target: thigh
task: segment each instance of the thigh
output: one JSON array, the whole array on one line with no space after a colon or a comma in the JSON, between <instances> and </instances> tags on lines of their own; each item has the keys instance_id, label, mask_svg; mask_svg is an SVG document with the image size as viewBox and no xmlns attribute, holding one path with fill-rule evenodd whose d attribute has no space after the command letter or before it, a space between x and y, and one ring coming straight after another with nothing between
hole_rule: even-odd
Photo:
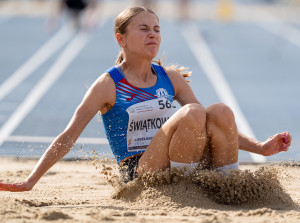
<instances>
[{"instance_id":1,"label":"thigh","mask_svg":"<svg viewBox=\"0 0 300 223\"><path fill-rule=\"evenodd\" d=\"M169 119L164 124L158 131L154 137L141 158L139 162L138 169L138 173L143 172L142 170L148 171L149 170L155 171L158 170L163 170L170 167L170 162L170 143L173 137L173 143L174 141L174 134L176 130L176 140L186 141L187 148L193 144L194 145L196 140L185 140L189 137L184 138L184 135L189 136L188 131L192 130L192 131L200 125L205 126L205 110L203 113L203 107L197 104L190 104L185 106L180 109ZM182 152L183 154L185 149L186 151L185 145ZM184 133L180 134L178 129Z\"/></svg>"},{"instance_id":2,"label":"thigh","mask_svg":"<svg viewBox=\"0 0 300 223\"><path fill-rule=\"evenodd\" d=\"M180 110L179 110L170 118L169 118L157 132L151 141L150 145L149 145L139 161L138 169L145 169L150 170L148 169L157 170L161 170L165 169L169 167L169 144L175 130L176 130L176 126L178 122L180 119Z\"/></svg>"}]
</instances>

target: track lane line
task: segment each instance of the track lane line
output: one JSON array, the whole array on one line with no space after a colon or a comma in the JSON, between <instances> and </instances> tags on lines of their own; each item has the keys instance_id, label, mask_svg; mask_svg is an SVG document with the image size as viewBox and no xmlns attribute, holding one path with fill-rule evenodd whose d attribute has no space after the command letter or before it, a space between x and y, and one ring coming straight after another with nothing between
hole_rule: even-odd
<instances>
[{"instance_id":1,"label":"track lane line","mask_svg":"<svg viewBox=\"0 0 300 223\"><path fill-rule=\"evenodd\" d=\"M22 103L18 107L15 111L3 125L0 131L0 147L4 142L19 125L23 120L35 106L50 88L58 79L62 75L65 70L76 57L88 42L90 38L90 35L83 33L78 33L73 39L66 47L65 49L60 55L53 65L26 97Z\"/></svg>"},{"instance_id":2,"label":"track lane line","mask_svg":"<svg viewBox=\"0 0 300 223\"><path fill-rule=\"evenodd\" d=\"M8 142L12 142L31 143L48 143L46 144L53 142L53 141L55 138L56 137L44 136L19 136L13 135L15 136L8 136L5 141ZM101 138L83 137L79 137L76 143L83 144L93 144L104 145L108 145L108 140L105 138Z\"/></svg>"},{"instance_id":3,"label":"track lane line","mask_svg":"<svg viewBox=\"0 0 300 223\"><path fill-rule=\"evenodd\" d=\"M52 56L56 52L69 40L70 40L74 32L70 29L69 24L67 24L61 29L49 40L31 57L22 65L0 85L0 101L23 81L28 77L40 66Z\"/></svg>"},{"instance_id":4,"label":"track lane line","mask_svg":"<svg viewBox=\"0 0 300 223\"><path fill-rule=\"evenodd\" d=\"M260 9L257 9L254 13L264 20L265 21L269 21L269 23L265 22L256 22L256 25L260 26L260 27L269 32L284 39L289 42L299 47L300 47L300 30L293 26L289 24L283 20L276 17L271 14ZM274 24L269 24L271 22Z\"/></svg>"},{"instance_id":5,"label":"track lane line","mask_svg":"<svg viewBox=\"0 0 300 223\"><path fill-rule=\"evenodd\" d=\"M193 53L198 62L201 66L204 72L220 99L232 109L235 115L237 125L240 131L252 138L256 138L254 133L249 124L246 118L241 110L235 97L229 85L226 80L222 71L215 60L207 44L199 32L198 28L195 24L191 24L182 28L182 34L186 41L190 49ZM252 153L249 153L254 162L258 163L262 163L266 162L266 158L264 156Z\"/></svg>"}]
</instances>

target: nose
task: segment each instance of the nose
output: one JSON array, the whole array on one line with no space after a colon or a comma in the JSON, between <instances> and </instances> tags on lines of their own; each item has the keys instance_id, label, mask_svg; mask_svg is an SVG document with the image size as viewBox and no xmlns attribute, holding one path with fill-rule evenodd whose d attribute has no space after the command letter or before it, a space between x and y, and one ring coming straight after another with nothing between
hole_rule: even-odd
<instances>
[{"instance_id":1,"label":"nose","mask_svg":"<svg viewBox=\"0 0 300 223\"><path fill-rule=\"evenodd\" d=\"M150 30L148 34L149 37L152 38L156 38L158 36L157 32L153 31L155 30Z\"/></svg>"}]
</instances>

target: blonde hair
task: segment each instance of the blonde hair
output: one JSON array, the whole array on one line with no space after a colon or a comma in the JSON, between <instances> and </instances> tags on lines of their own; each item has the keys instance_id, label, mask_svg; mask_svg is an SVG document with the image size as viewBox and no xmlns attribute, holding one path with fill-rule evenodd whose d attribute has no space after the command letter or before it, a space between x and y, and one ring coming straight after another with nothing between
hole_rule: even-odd
<instances>
[{"instance_id":1,"label":"blonde hair","mask_svg":"<svg viewBox=\"0 0 300 223\"><path fill-rule=\"evenodd\" d=\"M144 7L138 6L134 7L128 8L121 12L116 18L114 24L114 34L124 34L126 33L126 29L130 22L132 18L142 12L148 12L154 14L157 18L159 20L158 16L157 16L153 10ZM179 67L175 65L171 65L169 68L174 69L180 73L184 78L190 77L192 72L191 71L187 71L188 68L184 67L183 66ZM124 60L124 56L122 51L120 51L116 61L115 63L116 65L120 64ZM153 62L155 62L159 65L163 65L160 59L157 60Z\"/></svg>"},{"instance_id":2,"label":"blonde hair","mask_svg":"<svg viewBox=\"0 0 300 223\"><path fill-rule=\"evenodd\" d=\"M191 76L192 75L192 71L187 70L190 68L186 67L177 65L170 65L172 66L168 66L168 68L175 70L181 74L184 78L187 78ZM163 66L164 66L162 62L161 63L161 59L156 60L153 62L156 62L158 65ZM185 81L189 82L191 81L187 80Z\"/></svg>"}]
</instances>

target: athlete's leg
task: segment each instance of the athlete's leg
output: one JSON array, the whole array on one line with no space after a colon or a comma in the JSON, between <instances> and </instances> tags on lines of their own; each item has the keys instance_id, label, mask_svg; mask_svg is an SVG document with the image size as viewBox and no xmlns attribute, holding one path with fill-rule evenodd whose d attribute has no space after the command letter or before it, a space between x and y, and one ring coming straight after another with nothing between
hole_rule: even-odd
<instances>
[{"instance_id":1,"label":"athlete's leg","mask_svg":"<svg viewBox=\"0 0 300 223\"><path fill-rule=\"evenodd\" d=\"M184 163L195 163L201 160L204 148L207 140L205 122L206 124L206 115L205 108L198 104L190 104L184 106L169 119L155 135L147 149L144 153L139 161L138 170L138 175L148 171L162 170L170 167L170 160L175 162Z\"/></svg>"},{"instance_id":2,"label":"athlete's leg","mask_svg":"<svg viewBox=\"0 0 300 223\"><path fill-rule=\"evenodd\" d=\"M238 132L235 121L234 115L230 108L222 103L218 103L210 106L206 108L206 114L207 116L206 125L209 142L209 145L211 154L211 158L212 166L218 168L216 167L221 167L236 163L238 162Z\"/></svg>"}]
</instances>

